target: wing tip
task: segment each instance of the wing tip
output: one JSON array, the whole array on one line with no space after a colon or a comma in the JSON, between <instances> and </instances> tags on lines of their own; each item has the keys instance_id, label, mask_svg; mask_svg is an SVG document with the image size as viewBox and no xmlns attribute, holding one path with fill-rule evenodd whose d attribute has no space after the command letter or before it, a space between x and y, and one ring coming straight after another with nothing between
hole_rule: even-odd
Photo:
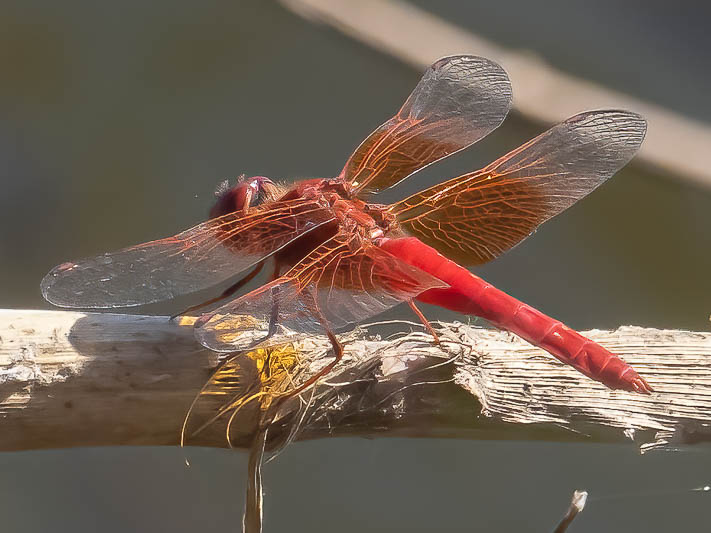
<instances>
[{"instance_id":1,"label":"wing tip","mask_svg":"<svg viewBox=\"0 0 711 533\"><path fill-rule=\"evenodd\" d=\"M430 65L429 70L436 71L440 71L457 64L465 63L472 66L479 65L487 68L493 71L500 72L508 81L509 77L505 70L500 64L493 60L485 57L469 54L453 54L451 55L444 56L438 59Z\"/></svg>"},{"instance_id":2,"label":"wing tip","mask_svg":"<svg viewBox=\"0 0 711 533\"><path fill-rule=\"evenodd\" d=\"M445 71L457 67L466 67L464 70L464 76L481 76L483 71L486 73L486 77L496 82L499 94L505 97L503 100L508 104L508 109L510 109L513 99L513 94L512 85L508 73L500 64L493 60L485 57L468 54L455 54L442 57L434 62L427 70L434 73Z\"/></svg>"},{"instance_id":3,"label":"wing tip","mask_svg":"<svg viewBox=\"0 0 711 533\"><path fill-rule=\"evenodd\" d=\"M616 163L613 174L632 160L641 147L646 136L647 128L647 121L640 113L619 109L603 109L581 113L565 120L560 125L576 132L580 139L586 139L596 145L600 151L600 157Z\"/></svg>"},{"instance_id":4,"label":"wing tip","mask_svg":"<svg viewBox=\"0 0 711 533\"><path fill-rule=\"evenodd\" d=\"M213 318L214 314L212 313L205 313L196 320L193 325L193 333L196 339L201 345L210 350L217 352L235 351L234 347L228 350L224 350L223 343L217 343L214 335L209 335L205 327L209 321Z\"/></svg>"},{"instance_id":5,"label":"wing tip","mask_svg":"<svg viewBox=\"0 0 711 533\"><path fill-rule=\"evenodd\" d=\"M648 124L647 120L641 114L631 111L620 109L600 109L577 114L565 120L564 124L577 125L598 124L602 122L606 123L610 126L610 130L619 131L624 131L630 139L638 139L640 145L646 136Z\"/></svg>"},{"instance_id":6,"label":"wing tip","mask_svg":"<svg viewBox=\"0 0 711 533\"><path fill-rule=\"evenodd\" d=\"M248 315L230 314L222 314L218 310L201 315L194 323L193 330L196 340L207 349L220 353L240 352L253 349L266 340L263 326L259 321Z\"/></svg>"},{"instance_id":7,"label":"wing tip","mask_svg":"<svg viewBox=\"0 0 711 533\"><path fill-rule=\"evenodd\" d=\"M57 307L72 309L83 309L94 310L124 308L135 307L160 301L160 299L139 299L124 297L119 293L111 293L104 291L91 290L85 285L80 285L72 282L72 277L68 276L76 267L80 272L84 265L67 261L55 267L40 281L40 291L44 299L49 303Z\"/></svg>"},{"instance_id":8,"label":"wing tip","mask_svg":"<svg viewBox=\"0 0 711 533\"><path fill-rule=\"evenodd\" d=\"M58 290L56 286L57 281L60 279L60 275L71 270L77 266L75 263L67 262L55 267L46 274L40 283L40 290L43 297L50 304L60 307L68 308L79 307L75 303L68 299L68 295L64 294L64 291Z\"/></svg>"}]
</instances>

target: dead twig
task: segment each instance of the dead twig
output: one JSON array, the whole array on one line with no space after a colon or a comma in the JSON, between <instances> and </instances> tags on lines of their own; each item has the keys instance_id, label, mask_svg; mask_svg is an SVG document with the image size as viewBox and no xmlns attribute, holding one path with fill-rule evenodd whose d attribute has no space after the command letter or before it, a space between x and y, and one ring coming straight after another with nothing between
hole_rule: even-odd
<instances>
[{"instance_id":1,"label":"dead twig","mask_svg":"<svg viewBox=\"0 0 711 533\"><path fill-rule=\"evenodd\" d=\"M464 438L538 438L551 440L634 441L644 448L711 440L711 333L631 327L586 333L633 364L658 392L650 396L608 390L510 333L453 323L436 325L442 344L436 347L426 333L405 331L397 338L380 339L360 330L348 334L344 362L311 393L286 403L270 429L269 450L295 437L305 440L333 435L444 436ZM195 341L190 327L173 324L164 317L52 311L22 311L0 310L0 413L3 417L0 450L15 450L106 445L177 445L188 408L214 372L218 358ZM227 446L225 424L233 413L230 409L213 424L194 435L196 429L226 405L241 406L240 395L250 393L256 400L303 379L328 361L329 339L314 336L270 359L272 379L261 378L264 360L254 356L240 356L216 376L196 405L188 433L187 445ZM232 425L229 435L234 446L247 447L253 442L262 403L248 401Z\"/></svg>"}]
</instances>

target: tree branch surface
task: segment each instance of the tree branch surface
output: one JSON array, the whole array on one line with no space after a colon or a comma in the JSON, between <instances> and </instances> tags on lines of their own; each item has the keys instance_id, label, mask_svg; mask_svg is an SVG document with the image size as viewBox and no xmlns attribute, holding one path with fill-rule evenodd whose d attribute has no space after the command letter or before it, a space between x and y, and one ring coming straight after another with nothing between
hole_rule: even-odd
<instances>
[{"instance_id":1,"label":"tree branch surface","mask_svg":"<svg viewBox=\"0 0 711 533\"><path fill-rule=\"evenodd\" d=\"M578 440L608 442L633 440L643 448L709 441L711 433L711 333L653 329L627 326L613 331L592 330L585 334L632 363L658 392L648 396L606 389L510 333L458 323L438 324L442 347L435 346L427 334L402 327L399 336L382 339L363 329L345 334L346 354L344 362L310 395L291 401L300 408L298 438L307 439L338 435L397 436L443 436L464 438ZM0 432L0 451L107 445L177 445L187 410L219 364L217 356L194 341L191 327L170 322L166 317L57 311L0 310L0 414L4 431ZM314 337L300 340L295 349L302 355L297 369L305 376L328 361L330 346L326 338ZM227 446L224 430L203 433L187 444L206 446ZM255 433L238 419L243 431L232 440L235 446L248 446ZM207 400L203 418L212 416L216 408ZM241 370L236 379L243 385L251 374ZM251 361L245 355L235 361Z\"/></svg>"}]
</instances>

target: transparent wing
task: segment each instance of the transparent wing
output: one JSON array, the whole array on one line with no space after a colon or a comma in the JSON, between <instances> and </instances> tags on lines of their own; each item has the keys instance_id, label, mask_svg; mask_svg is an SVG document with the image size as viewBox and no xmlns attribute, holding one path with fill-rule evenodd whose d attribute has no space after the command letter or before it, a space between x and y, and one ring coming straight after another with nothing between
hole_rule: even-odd
<instances>
[{"instance_id":1,"label":"transparent wing","mask_svg":"<svg viewBox=\"0 0 711 533\"><path fill-rule=\"evenodd\" d=\"M416 194L392 206L390 211L395 214L406 232L435 247L445 255L463 264L474 265L486 262L500 255L528 236L542 223L566 209L601 185L632 158L642 143L646 130L646 121L639 115L623 111L595 111L577 115L557 125L481 170L455 178Z\"/></svg>"},{"instance_id":2,"label":"transparent wing","mask_svg":"<svg viewBox=\"0 0 711 533\"><path fill-rule=\"evenodd\" d=\"M452 56L440 59L430 67L397 114L374 131L353 153L341 173L341 178L354 184L357 191L363 193L376 191L392 186L426 166L474 143L498 127L503 121L511 105L512 97L510 82L505 71L497 64L483 58L472 56Z\"/></svg>"},{"instance_id":3,"label":"transparent wing","mask_svg":"<svg viewBox=\"0 0 711 533\"><path fill-rule=\"evenodd\" d=\"M135 306L169 299L179 295L203 289L229 278L281 248L295 238L333 219L332 212L317 201L300 199L267 204L253 208L247 213L233 213L209 220L174 236L142 244L80 261L65 263L54 268L41 282L41 291L46 300L58 306L77 308L111 308Z\"/></svg>"},{"instance_id":4,"label":"transparent wing","mask_svg":"<svg viewBox=\"0 0 711 533\"><path fill-rule=\"evenodd\" d=\"M194 400L186 415L182 433L182 442L197 445L227 437L230 415L236 410L243 408L244 418L240 417L237 424L231 425L236 431L230 432L231 443L239 442L252 436L257 422L255 410L259 410L260 404L252 400L258 400L262 382L255 353L250 353L250 357L231 357L224 361L212 375Z\"/></svg>"},{"instance_id":5,"label":"transparent wing","mask_svg":"<svg viewBox=\"0 0 711 533\"><path fill-rule=\"evenodd\" d=\"M275 318L278 325L299 334L308 333L323 333L325 329L338 330L378 314L431 288L447 287L443 282L416 268L411 266L369 242L360 242L359 236L340 233L319 247L283 276L201 317L195 324L197 338L204 346L217 351L232 351L250 348L266 338L269 319ZM286 342L284 336L274 335L269 343Z\"/></svg>"}]
</instances>

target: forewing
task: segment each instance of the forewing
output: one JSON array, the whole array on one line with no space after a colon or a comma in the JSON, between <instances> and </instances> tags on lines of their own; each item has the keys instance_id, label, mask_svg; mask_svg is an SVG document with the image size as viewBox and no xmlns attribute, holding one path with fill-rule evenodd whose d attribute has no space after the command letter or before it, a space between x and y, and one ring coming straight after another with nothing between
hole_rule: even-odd
<instances>
[{"instance_id":1,"label":"forewing","mask_svg":"<svg viewBox=\"0 0 711 533\"><path fill-rule=\"evenodd\" d=\"M506 73L498 64L484 58L460 55L442 58L430 67L397 114L374 131L355 151L341 172L342 179L354 184L358 193L372 192L392 186L424 167L474 143L498 127L503 121L511 105L512 96L510 83Z\"/></svg>"},{"instance_id":2,"label":"forewing","mask_svg":"<svg viewBox=\"0 0 711 533\"><path fill-rule=\"evenodd\" d=\"M360 243L358 236L340 233L316 249L300 263L280 278L243 296L200 318L195 324L197 340L210 349L226 352L251 348L266 338L268 321L274 315L279 326L297 334L323 334L326 329L339 330L376 315L429 289L448 286L443 282L404 262L369 242ZM270 337L270 343L284 342L289 339L279 334Z\"/></svg>"},{"instance_id":3,"label":"forewing","mask_svg":"<svg viewBox=\"0 0 711 533\"><path fill-rule=\"evenodd\" d=\"M646 121L639 115L623 111L596 111L577 115L559 124L479 171L458 177L416 194L394 205L390 210L396 215L405 231L433 246L449 257L467 265L481 264L495 258L527 237L542 223L561 212L594 190L628 162L640 147L645 135Z\"/></svg>"},{"instance_id":4,"label":"forewing","mask_svg":"<svg viewBox=\"0 0 711 533\"><path fill-rule=\"evenodd\" d=\"M75 262L65 263L54 268L41 282L42 295L51 303L62 307L83 308L113 308L135 306L164 300L206 288L229 278L281 248L295 238L333 219L332 212L316 200L299 200L276 202L253 208L247 213L233 213L209 220L174 236L146 243Z\"/></svg>"}]
</instances>

